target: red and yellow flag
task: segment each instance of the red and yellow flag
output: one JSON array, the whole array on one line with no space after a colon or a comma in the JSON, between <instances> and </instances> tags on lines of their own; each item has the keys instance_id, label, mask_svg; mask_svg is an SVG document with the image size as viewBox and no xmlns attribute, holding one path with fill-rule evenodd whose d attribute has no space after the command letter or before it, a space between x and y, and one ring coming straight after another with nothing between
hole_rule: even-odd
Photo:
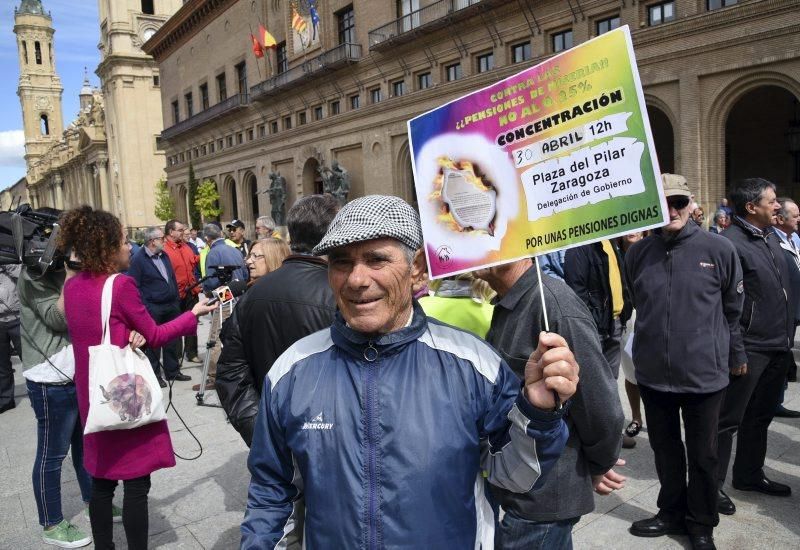
<instances>
[{"instance_id":1,"label":"red and yellow flag","mask_svg":"<svg viewBox=\"0 0 800 550\"><path fill-rule=\"evenodd\" d=\"M305 20L298 12L295 6L292 4L292 22L291 26L296 32L301 33L306 30L307 24Z\"/></svg>"},{"instance_id":2,"label":"red and yellow flag","mask_svg":"<svg viewBox=\"0 0 800 550\"><path fill-rule=\"evenodd\" d=\"M251 39L252 43L252 49L254 54L256 58L264 58L264 52L262 46L259 41L254 35L250 34Z\"/></svg>"},{"instance_id":3,"label":"red and yellow flag","mask_svg":"<svg viewBox=\"0 0 800 550\"><path fill-rule=\"evenodd\" d=\"M259 26L259 36L263 49L277 48L277 43L275 39L266 29L261 23Z\"/></svg>"}]
</instances>

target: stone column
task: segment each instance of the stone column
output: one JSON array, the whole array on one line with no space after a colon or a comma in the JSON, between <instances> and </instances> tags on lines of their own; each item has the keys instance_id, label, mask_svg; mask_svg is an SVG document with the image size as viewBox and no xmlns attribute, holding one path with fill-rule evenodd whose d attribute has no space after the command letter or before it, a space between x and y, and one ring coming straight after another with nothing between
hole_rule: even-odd
<instances>
[{"instance_id":1,"label":"stone column","mask_svg":"<svg viewBox=\"0 0 800 550\"><path fill-rule=\"evenodd\" d=\"M62 176L58 173L56 173L53 179L53 183L55 187L56 194L55 201L56 202L55 207L59 209L64 209L64 201L63 180Z\"/></svg>"},{"instance_id":2,"label":"stone column","mask_svg":"<svg viewBox=\"0 0 800 550\"><path fill-rule=\"evenodd\" d=\"M99 185L101 197L101 203L102 209L110 212L113 211L112 205L113 201L111 191L108 180L107 173L108 159L99 159L94 166L94 174L99 180Z\"/></svg>"}]
</instances>

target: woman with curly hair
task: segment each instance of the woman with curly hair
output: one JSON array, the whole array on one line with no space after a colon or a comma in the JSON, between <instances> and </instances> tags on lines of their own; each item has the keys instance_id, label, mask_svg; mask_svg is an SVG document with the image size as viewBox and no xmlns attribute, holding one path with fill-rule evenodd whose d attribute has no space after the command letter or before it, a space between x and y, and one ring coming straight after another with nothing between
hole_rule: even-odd
<instances>
[{"instance_id":1,"label":"woman with curly hair","mask_svg":"<svg viewBox=\"0 0 800 550\"><path fill-rule=\"evenodd\" d=\"M175 461L166 419L132 429L96 432L84 436L84 465L93 479L90 507L90 517L95 547L101 549L113 549L112 499L119 480L124 481L123 522L129 549L147 549L148 533L148 508L147 497L150 486L150 474L155 470L175 466ZM84 206L65 213L62 219L60 238L62 249L71 251L72 257L80 262L82 270L65 284L64 295L65 314L75 356L75 383L81 421L85 426L89 405L89 347L101 344L102 339L101 296L105 281L109 276L127 268L130 261L129 246L119 220L111 214ZM192 334L196 329L197 317L214 310L203 302L170 322L157 326L143 305L134 280L126 275L118 275L113 284L110 324L110 343L122 347L130 343L132 331L140 334L151 346L161 346L178 337Z\"/></svg>"}]
</instances>

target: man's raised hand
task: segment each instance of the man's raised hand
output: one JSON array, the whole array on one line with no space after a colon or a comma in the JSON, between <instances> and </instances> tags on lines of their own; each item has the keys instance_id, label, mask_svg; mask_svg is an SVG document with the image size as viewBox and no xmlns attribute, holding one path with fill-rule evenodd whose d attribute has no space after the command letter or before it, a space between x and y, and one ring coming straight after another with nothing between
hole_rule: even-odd
<instances>
[{"instance_id":1,"label":"man's raised hand","mask_svg":"<svg viewBox=\"0 0 800 550\"><path fill-rule=\"evenodd\" d=\"M555 333L540 332L538 346L528 359L525 369L525 390L528 401L534 406L541 409L550 410L556 407L553 391L557 392L562 403L567 401L575 393L579 379L578 374L579 368L573 354L563 337Z\"/></svg>"}]
</instances>

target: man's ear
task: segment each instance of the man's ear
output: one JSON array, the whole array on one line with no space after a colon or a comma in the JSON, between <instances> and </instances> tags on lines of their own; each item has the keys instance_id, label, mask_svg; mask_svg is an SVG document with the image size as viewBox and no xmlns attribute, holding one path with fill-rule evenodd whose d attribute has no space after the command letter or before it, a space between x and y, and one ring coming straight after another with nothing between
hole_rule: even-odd
<instances>
[{"instance_id":1,"label":"man's ear","mask_svg":"<svg viewBox=\"0 0 800 550\"><path fill-rule=\"evenodd\" d=\"M415 292L419 289L426 283L428 279L427 266L423 249L420 249L416 251L411 267L412 286Z\"/></svg>"}]
</instances>

